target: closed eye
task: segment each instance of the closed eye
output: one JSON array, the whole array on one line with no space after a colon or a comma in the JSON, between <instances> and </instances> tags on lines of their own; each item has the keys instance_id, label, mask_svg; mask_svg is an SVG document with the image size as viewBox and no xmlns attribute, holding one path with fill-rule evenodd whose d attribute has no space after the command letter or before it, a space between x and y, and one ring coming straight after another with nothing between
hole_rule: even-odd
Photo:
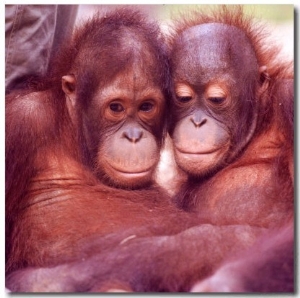
<instances>
[{"instance_id":1,"label":"closed eye","mask_svg":"<svg viewBox=\"0 0 300 298\"><path fill-rule=\"evenodd\" d=\"M227 98L223 97L209 97L208 100L213 103L216 104L222 104L225 100Z\"/></svg>"},{"instance_id":2,"label":"closed eye","mask_svg":"<svg viewBox=\"0 0 300 298\"><path fill-rule=\"evenodd\" d=\"M188 101L192 100L192 97L190 96L177 96L177 100L183 103L190 102Z\"/></svg>"}]
</instances>

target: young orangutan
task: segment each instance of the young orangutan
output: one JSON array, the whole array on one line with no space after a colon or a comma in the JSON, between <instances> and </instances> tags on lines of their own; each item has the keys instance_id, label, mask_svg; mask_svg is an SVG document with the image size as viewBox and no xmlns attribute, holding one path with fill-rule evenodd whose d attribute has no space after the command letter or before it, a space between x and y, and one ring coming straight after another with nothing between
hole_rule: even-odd
<instances>
[{"instance_id":1,"label":"young orangutan","mask_svg":"<svg viewBox=\"0 0 300 298\"><path fill-rule=\"evenodd\" d=\"M7 278L7 286L14 291L104 291L108 287L137 291L155 292L160 291L189 291L196 283L211 275L233 254L239 254L252 247L259 237L263 237L280 230L288 223L293 227L293 73L289 63L276 59L277 49L264 44L265 39L261 28L257 28L253 20L244 15L240 8L225 7L215 12L190 15L176 22L176 29L171 41L172 50L170 55L174 88L169 132L173 140L175 157L178 166L188 174L188 179L174 199L178 207L188 211L191 217L198 219L198 225L173 235L150 237L132 237L108 250L101 250L108 237L86 239L81 253L83 261L77 261L50 268L29 269L15 272ZM287 292L293 290L293 266L288 266L285 271L290 280L279 289ZM283 246L282 255L290 254L293 238L289 238L287 247ZM268 291L279 291L272 278L264 281L269 284ZM119 233L111 233L111 240L119 237ZM240 291L250 289L238 284ZM277 245L267 248L276 252Z\"/></svg>"}]
</instances>

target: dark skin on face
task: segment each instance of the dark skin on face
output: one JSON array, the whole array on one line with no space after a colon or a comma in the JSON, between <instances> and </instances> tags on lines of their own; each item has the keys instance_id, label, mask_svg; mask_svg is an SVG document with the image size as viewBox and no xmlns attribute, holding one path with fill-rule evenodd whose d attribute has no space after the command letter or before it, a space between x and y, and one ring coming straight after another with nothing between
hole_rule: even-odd
<instances>
[{"instance_id":1,"label":"dark skin on face","mask_svg":"<svg viewBox=\"0 0 300 298\"><path fill-rule=\"evenodd\" d=\"M150 183L159 160L159 154L161 143L159 136L154 135L158 128L163 126L164 102L164 96L160 88L152 80L151 76L147 77L143 74L143 70L138 67L138 59L133 66L129 66L124 72L117 75L109 84L102 86L95 92L88 108L82 115L82 123L87 141L87 146L92 157L96 175L103 181L113 186L133 188L142 187ZM69 102L69 112L74 123L78 123L76 112L77 107L76 103L77 99L75 79L74 76L68 75L63 77L63 89ZM103 130L106 131L105 135L98 133Z\"/></svg>"},{"instance_id":2,"label":"dark skin on face","mask_svg":"<svg viewBox=\"0 0 300 298\"><path fill-rule=\"evenodd\" d=\"M129 188L140 188L152 183L153 174L159 159L159 153L162 143L164 125L165 101L165 95L162 86L163 78L160 82L156 58L153 53L155 47L146 40L145 36L134 28L127 27L120 27L118 35L114 31L110 33L115 40L111 40L109 36L104 35L103 42L106 46L98 53L94 53L94 45L88 40L86 46L82 46L82 51L67 74L62 77L62 88L66 96L68 112L75 127L79 127L79 135L84 138L88 157L87 162L99 179L108 184L116 187ZM84 53L89 50L89 44L96 59L94 65L87 61L87 70L80 69L85 62L86 57ZM89 88L93 92L82 91ZM103 72L104 68L111 72ZM85 82L87 78L91 83Z\"/></svg>"},{"instance_id":3,"label":"dark skin on face","mask_svg":"<svg viewBox=\"0 0 300 298\"><path fill-rule=\"evenodd\" d=\"M267 79L266 66L259 63L249 39L243 31L231 25L215 23L197 25L188 29L175 39L172 54L172 63L174 84L173 119L170 130L174 145L174 152L176 163L188 176L188 180L175 197L178 206L186 210L196 210L215 224L246 223L268 227L285 220L286 214L292 214L293 183L289 165L291 158L292 139L286 139L282 134L282 127L277 127L276 120L262 118L271 110L264 102L267 95L269 81ZM282 150L287 150L279 168L284 173L276 174L277 160L282 155ZM277 195L282 189L286 192L286 199L277 200ZM293 97L287 92L282 97L289 101ZM292 81L276 89L280 90L292 85ZM282 118L286 116L275 116L277 107L274 106L274 117ZM274 98L283 99L275 94ZM290 130L288 126L283 131ZM293 105L291 101L286 105ZM280 80L277 85L282 85Z\"/></svg>"},{"instance_id":4,"label":"dark skin on face","mask_svg":"<svg viewBox=\"0 0 300 298\"><path fill-rule=\"evenodd\" d=\"M192 218L197 220L198 225L170 236L144 237L132 237L100 253L95 252L95 247L106 242L100 237L86 242L82 249L83 262L73 262L50 268L29 269L15 272L7 278L7 286L14 291L107 291L107 282L111 288L131 289L138 292L165 291L175 292L191 290L196 283L213 274L227 260L235 260L234 255L243 258L243 251L257 249L256 242L258 238L269 239L288 223L289 231L293 231L293 74L288 63L276 59L275 45L265 51L263 35L240 10L230 7L210 14L198 12L194 21L190 15L178 23L172 40L171 62L174 85L170 127L170 133L173 140L176 161L181 169L187 173L188 179L174 199L178 207L189 211ZM281 256L278 264L271 258L265 264L267 269L273 265L285 268L288 281L282 283L270 274L263 281L268 292L277 291L291 291L294 287L290 254L294 237L283 236L280 241L272 240L272 245L263 248L274 257L279 250ZM252 255L247 262L257 264L252 269L253 286L244 287L242 281L233 286L242 291L254 291L257 284L255 273L263 256ZM227 276L220 283L231 283ZM110 236L118 238L121 234L115 233ZM285 247L284 243L285 239L290 243ZM243 273L244 263L239 272Z\"/></svg>"},{"instance_id":5,"label":"dark skin on face","mask_svg":"<svg viewBox=\"0 0 300 298\"><path fill-rule=\"evenodd\" d=\"M249 101L244 100L243 91L239 86L246 80L258 80L259 73L256 58L244 33L236 28L222 24L204 24L187 29L176 41L172 53L173 59L175 92L174 109L175 116L173 120L174 124L171 131L171 135L174 143L174 152L177 165L191 176L199 178L205 177L214 173L233 159L247 143L253 134L256 123L256 106ZM239 128L232 119L237 119L246 110L249 114L246 119L241 120L244 129L241 136L237 136ZM234 33L235 42L231 45L231 37ZM249 126L244 125L242 121L249 121ZM242 144L238 144L238 137L243 140ZM243 67L237 64L243 60ZM241 48L248 52L241 52Z\"/></svg>"}]
</instances>

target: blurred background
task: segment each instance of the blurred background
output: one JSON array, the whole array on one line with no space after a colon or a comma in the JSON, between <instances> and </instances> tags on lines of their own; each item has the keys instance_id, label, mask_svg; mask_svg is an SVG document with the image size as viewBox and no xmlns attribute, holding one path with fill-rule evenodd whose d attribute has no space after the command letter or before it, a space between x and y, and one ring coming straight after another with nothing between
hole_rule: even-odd
<instances>
[{"instance_id":1,"label":"blurred background","mask_svg":"<svg viewBox=\"0 0 300 298\"><path fill-rule=\"evenodd\" d=\"M282 55L286 58L293 59L294 51L294 5L288 4L276 4L268 5L264 4L258 5L248 5L243 5L245 12L254 16L266 24L269 28L271 35L271 42L275 42L282 45ZM160 21L163 27L167 25L171 18L188 11L196 8L211 10L219 5L186 5L182 4L166 5L135 5L137 6L148 14ZM104 14L108 11L117 7L119 5L79 5L79 9L77 17L77 22L79 23L92 16L97 11Z\"/></svg>"}]
</instances>

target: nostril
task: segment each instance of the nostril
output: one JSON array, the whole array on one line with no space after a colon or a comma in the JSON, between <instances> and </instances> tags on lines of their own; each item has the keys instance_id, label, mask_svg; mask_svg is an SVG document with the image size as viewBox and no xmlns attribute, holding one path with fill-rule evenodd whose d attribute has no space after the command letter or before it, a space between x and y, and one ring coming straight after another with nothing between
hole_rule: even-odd
<instances>
[{"instance_id":1,"label":"nostril","mask_svg":"<svg viewBox=\"0 0 300 298\"><path fill-rule=\"evenodd\" d=\"M131 142L134 143L136 143L142 138L143 134L142 130L134 128L133 128L126 130L123 134L123 136Z\"/></svg>"},{"instance_id":2,"label":"nostril","mask_svg":"<svg viewBox=\"0 0 300 298\"><path fill-rule=\"evenodd\" d=\"M206 118L198 120L197 118L197 120L193 117L192 116L191 120L193 124L194 124L196 128L198 128L205 124L207 121L207 119Z\"/></svg>"}]
</instances>

